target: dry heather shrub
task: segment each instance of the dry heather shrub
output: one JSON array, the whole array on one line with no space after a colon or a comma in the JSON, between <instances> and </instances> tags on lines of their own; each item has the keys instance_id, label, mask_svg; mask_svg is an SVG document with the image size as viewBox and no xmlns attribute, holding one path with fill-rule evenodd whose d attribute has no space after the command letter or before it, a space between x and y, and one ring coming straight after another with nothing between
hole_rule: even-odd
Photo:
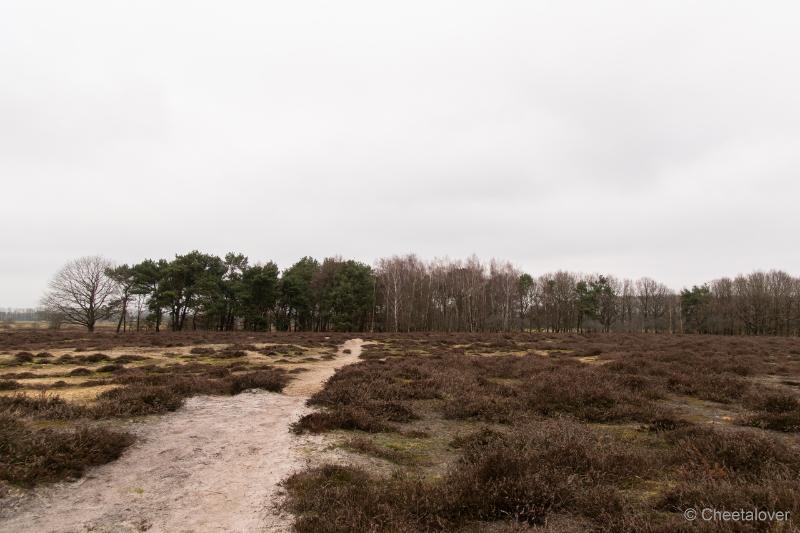
<instances>
[{"instance_id":1,"label":"dry heather shrub","mask_svg":"<svg viewBox=\"0 0 800 533\"><path fill-rule=\"evenodd\" d=\"M102 361L106 361L111 360L109 356L103 353L96 353L90 354L79 358L82 362L89 363L97 363Z\"/></svg>"},{"instance_id":2,"label":"dry heather shrub","mask_svg":"<svg viewBox=\"0 0 800 533\"><path fill-rule=\"evenodd\" d=\"M566 420L551 420L527 425L502 436L482 436L468 444L463 451L463 455L444 483L445 500L452 502L450 519L456 521L463 510L481 520L498 520L510 516L522 521L540 524L549 513L562 510L594 517L620 511L622 503L613 486L645 474L656 465L655 457L640 449L632 448L611 437L598 435L578 423Z\"/></svg>"},{"instance_id":3,"label":"dry heather shrub","mask_svg":"<svg viewBox=\"0 0 800 533\"><path fill-rule=\"evenodd\" d=\"M681 513L689 508L698 509L710 508L721 510L757 509L788 512L795 518L800 511L800 491L798 491L796 478L761 480L744 483L728 479L719 479L711 476L678 482L666 490L657 503L657 508L670 512ZM765 522L758 524L731 525L732 531L770 531L774 524ZM786 531L795 531L790 526Z\"/></svg>"},{"instance_id":4,"label":"dry heather shrub","mask_svg":"<svg viewBox=\"0 0 800 533\"><path fill-rule=\"evenodd\" d=\"M216 350L212 348L202 347L195 347L191 348L190 353L196 355L212 355L216 353Z\"/></svg>"},{"instance_id":5,"label":"dry heather shrub","mask_svg":"<svg viewBox=\"0 0 800 533\"><path fill-rule=\"evenodd\" d=\"M113 358L114 363L119 364L123 364L150 359L149 357L145 356L138 355L132 354L126 354Z\"/></svg>"},{"instance_id":6,"label":"dry heather shrub","mask_svg":"<svg viewBox=\"0 0 800 533\"><path fill-rule=\"evenodd\" d=\"M785 432L800 432L800 410L794 410L794 411L774 413L776 412L761 412L749 417L743 419L739 421L742 425L746 425L763 429Z\"/></svg>"},{"instance_id":7,"label":"dry heather shrub","mask_svg":"<svg viewBox=\"0 0 800 533\"><path fill-rule=\"evenodd\" d=\"M308 432L313 433L319 433L336 429L357 430L373 433L396 430L397 426L382 420L363 408L351 406L345 406L330 410L313 412L302 417L290 427L296 433Z\"/></svg>"},{"instance_id":8,"label":"dry heather shrub","mask_svg":"<svg viewBox=\"0 0 800 533\"><path fill-rule=\"evenodd\" d=\"M746 400L745 405L759 411L764 411L772 413L783 413L800 409L800 398L796 395L791 393L780 391L773 391L761 390L753 394Z\"/></svg>"},{"instance_id":9,"label":"dry heather shrub","mask_svg":"<svg viewBox=\"0 0 800 533\"><path fill-rule=\"evenodd\" d=\"M778 511L788 511L794 515L800 512L800 493L797 489L797 480L800 475L800 452L767 434L751 430L737 430L694 427L674 432L668 439L674 445L672 462L679 466L680 477L677 482L669 485L659 498L657 507L666 511L681 512L688 508L713 508L723 510L732 510L757 508ZM770 524L760 524L765 528Z\"/></svg>"},{"instance_id":10,"label":"dry heather shrub","mask_svg":"<svg viewBox=\"0 0 800 533\"><path fill-rule=\"evenodd\" d=\"M226 379L230 386L230 394L237 394L242 391L248 389L261 389L273 392L281 392L288 382L288 379L285 372L273 369L259 370L243 374L233 375Z\"/></svg>"},{"instance_id":11,"label":"dry heather shrub","mask_svg":"<svg viewBox=\"0 0 800 533\"><path fill-rule=\"evenodd\" d=\"M800 452L767 434L751 430L738 430L707 427L692 427L678 430L667 435L668 442L674 445L674 461L682 466L685 471L691 473L710 473L722 477L749 479L757 479L769 475L777 475L800 474Z\"/></svg>"},{"instance_id":12,"label":"dry heather shrub","mask_svg":"<svg viewBox=\"0 0 800 533\"><path fill-rule=\"evenodd\" d=\"M652 400L655 395L642 393L646 388L640 381L612 376L599 377L597 370L592 367L571 365L554 367L537 375L526 382L524 389L525 407L541 415L568 414L590 422L600 422L633 420L645 422L664 415L663 410L657 408Z\"/></svg>"},{"instance_id":13,"label":"dry heather shrub","mask_svg":"<svg viewBox=\"0 0 800 533\"><path fill-rule=\"evenodd\" d=\"M47 395L43 393L35 397L30 397L20 393L9 396L0 396L0 415L5 415L17 418L24 417L57 420L64 420L78 418L86 413L82 407L67 402L57 396Z\"/></svg>"},{"instance_id":14,"label":"dry heather shrub","mask_svg":"<svg viewBox=\"0 0 800 533\"><path fill-rule=\"evenodd\" d=\"M32 362L34 357L32 353L22 351L24 352L19 352L15 355L15 359L17 363L23 363Z\"/></svg>"},{"instance_id":15,"label":"dry heather shrub","mask_svg":"<svg viewBox=\"0 0 800 533\"><path fill-rule=\"evenodd\" d=\"M738 421L742 425L746 425L771 430L786 432L800 432L800 399L796 394L784 391L758 390L745 399L745 405L756 412L752 415L744 417Z\"/></svg>"},{"instance_id":16,"label":"dry heather shrub","mask_svg":"<svg viewBox=\"0 0 800 533\"><path fill-rule=\"evenodd\" d=\"M134 442L130 434L113 431L99 427L80 427L73 430L35 429L11 417L0 415L0 479L13 483L28 486L42 482L48 482L80 477L87 467L106 463L118 458L124 449Z\"/></svg>"},{"instance_id":17,"label":"dry heather shrub","mask_svg":"<svg viewBox=\"0 0 800 533\"><path fill-rule=\"evenodd\" d=\"M310 399L308 404L326 407L324 411L308 414L292 427L297 432L306 431L317 432L335 429L357 429L369 432L376 432L396 429L395 422L405 422L416 419L417 415L408 400L434 398L437 394L433 381L420 369L409 370L403 361L398 360L397 364L385 365L379 361L370 361L342 368L331 378L325 388ZM409 379L410 375L421 379L416 380Z\"/></svg>"},{"instance_id":18,"label":"dry heather shrub","mask_svg":"<svg viewBox=\"0 0 800 533\"><path fill-rule=\"evenodd\" d=\"M6 373L0 374L0 379L25 379L34 378L38 376L31 372L20 372L18 373Z\"/></svg>"},{"instance_id":19,"label":"dry heather shrub","mask_svg":"<svg viewBox=\"0 0 800 533\"><path fill-rule=\"evenodd\" d=\"M105 391L98 396L96 404L92 408L91 414L98 418L138 416L161 413L178 409L183 404L183 397L167 386L134 385L126 387L122 387Z\"/></svg>"},{"instance_id":20,"label":"dry heather shrub","mask_svg":"<svg viewBox=\"0 0 800 533\"><path fill-rule=\"evenodd\" d=\"M293 529L301 533L336 533L348 531L391 531L412 533L424 530L412 514L407 512L404 504L412 494L409 489L420 485L410 485L402 479L393 479L386 482L380 482L362 470L353 467L334 465L326 465L293 475L283 483L289 495L285 506L297 516ZM401 497L394 500L389 499L392 493Z\"/></svg>"},{"instance_id":21,"label":"dry heather shrub","mask_svg":"<svg viewBox=\"0 0 800 533\"><path fill-rule=\"evenodd\" d=\"M252 344L242 344L236 343L229 346L225 349L234 351L238 350L247 351L258 351L258 347Z\"/></svg>"},{"instance_id":22,"label":"dry heather shrub","mask_svg":"<svg viewBox=\"0 0 800 533\"><path fill-rule=\"evenodd\" d=\"M219 359L237 358L242 357L248 355L246 351L234 349L227 348L217 352L212 356Z\"/></svg>"},{"instance_id":23,"label":"dry heather shrub","mask_svg":"<svg viewBox=\"0 0 800 533\"><path fill-rule=\"evenodd\" d=\"M111 373L118 372L124 370L124 366L120 364L110 364L108 365L104 365L96 369L97 372L104 372Z\"/></svg>"},{"instance_id":24,"label":"dry heather shrub","mask_svg":"<svg viewBox=\"0 0 800 533\"><path fill-rule=\"evenodd\" d=\"M0 379L0 390L12 390L16 389L20 387L19 383L13 380L4 380Z\"/></svg>"}]
</instances>

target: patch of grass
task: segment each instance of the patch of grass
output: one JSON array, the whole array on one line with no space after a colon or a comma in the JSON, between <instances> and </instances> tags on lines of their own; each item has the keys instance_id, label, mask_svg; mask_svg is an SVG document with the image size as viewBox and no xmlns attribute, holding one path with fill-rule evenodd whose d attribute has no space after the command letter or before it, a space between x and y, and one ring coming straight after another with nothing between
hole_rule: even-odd
<instances>
[{"instance_id":1,"label":"patch of grass","mask_svg":"<svg viewBox=\"0 0 800 533\"><path fill-rule=\"evenodd\" d=\"M416 462L413 455L403 450L377 444L372 440L368 438L359 436L350 439L344 443L343 447L351 451L368 455L382 459L400 465L412 465Z\"/></svg>"}]
</instances>

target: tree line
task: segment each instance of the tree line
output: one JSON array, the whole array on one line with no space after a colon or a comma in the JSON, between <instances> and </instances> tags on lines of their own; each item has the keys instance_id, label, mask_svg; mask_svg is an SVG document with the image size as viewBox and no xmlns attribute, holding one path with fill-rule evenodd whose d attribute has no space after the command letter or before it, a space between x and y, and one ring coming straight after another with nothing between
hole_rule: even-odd
<instances>
[{"instance_id":1,"label":"tree line","mask_svg":"<svg viewBox=\"0 0 800 533\"><path fill-rule=\"evenodd\" d=\"M34 321L39 320L40 310L35 308L22 308L18 309L10 308L5 309L0 309L0 322L4 325L9 325L19 321Z\"/></svg>"},{"instance_id":2,"label":"tree line","mask_svg":"<svg viewBox=\"0 0 800 533\"><path fill-rule=\"evenodd\" d=\"M243 254L230 253L222 257L194 251L168 260L147 260L131 265L116 265L101 257L83 257L67 263L52 280L42 302L43 311L54 326L64 323L79 324L92 331L99 320L115 320L117 331L163 330L342 331L463 331L467 332L514 331L697 333L769 335L798 335L800 331L800 280L782 271L759 272L719 279L676 292L651 278L620 279L610 275L586 274L562 271L533 276L506 262L484 262L478 259L424 261L413 255L381 258L373 266L336 257L319 260L306 256L282 271L274 262L253 263Z\"/></svg>"}]
</instances>

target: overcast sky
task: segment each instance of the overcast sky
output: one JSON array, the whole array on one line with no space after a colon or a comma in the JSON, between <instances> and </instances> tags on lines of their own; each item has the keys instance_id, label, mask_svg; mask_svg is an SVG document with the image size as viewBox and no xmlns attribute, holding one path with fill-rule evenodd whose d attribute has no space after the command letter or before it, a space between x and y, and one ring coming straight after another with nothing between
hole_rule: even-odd
<instances>
[{"instance_id":1,"label":"overcast sky","mask_svg":"<svg viewBox=\"0 0 800 533\"><path fill-rule=\"evenodd\" d=\"M0 13L0 307L35 306L50 277L66 259L97 253L121 262L167 257L194 249L221 254L236 251L286 267L303 255L352 257L370 263L380 256L413 252L424 258L477 256L507 259L534 274L559 269L653 277L675 288L753 269L781 268L800 275L800 30L800 5L795 2L708 2L432 1L151 2L3 0Z\"/></svg>"}]
</instances>

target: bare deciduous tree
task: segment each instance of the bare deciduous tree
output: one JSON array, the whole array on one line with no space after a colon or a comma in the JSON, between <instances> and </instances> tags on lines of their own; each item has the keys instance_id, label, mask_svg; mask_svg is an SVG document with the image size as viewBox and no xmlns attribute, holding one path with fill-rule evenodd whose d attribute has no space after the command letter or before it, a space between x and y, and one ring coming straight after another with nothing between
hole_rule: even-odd
<instances>
[{"instance_id":1,"label":"bare deciduous tree","mask_svg":"<svg viewBox=\"0 0 800 533\"><path fill-rule=\"evenodd\" d=\"M70 323L85 326L89 332L94 330L96 322L110 317L113 311L111 304L117 294L117 285L106 273L112 266L111 262L99 256L87 256L69 262L55 275L49 285L49 289L42 300L42 304L48 312L60 315L65 323Z\"/></svg>"}]
</instances>

